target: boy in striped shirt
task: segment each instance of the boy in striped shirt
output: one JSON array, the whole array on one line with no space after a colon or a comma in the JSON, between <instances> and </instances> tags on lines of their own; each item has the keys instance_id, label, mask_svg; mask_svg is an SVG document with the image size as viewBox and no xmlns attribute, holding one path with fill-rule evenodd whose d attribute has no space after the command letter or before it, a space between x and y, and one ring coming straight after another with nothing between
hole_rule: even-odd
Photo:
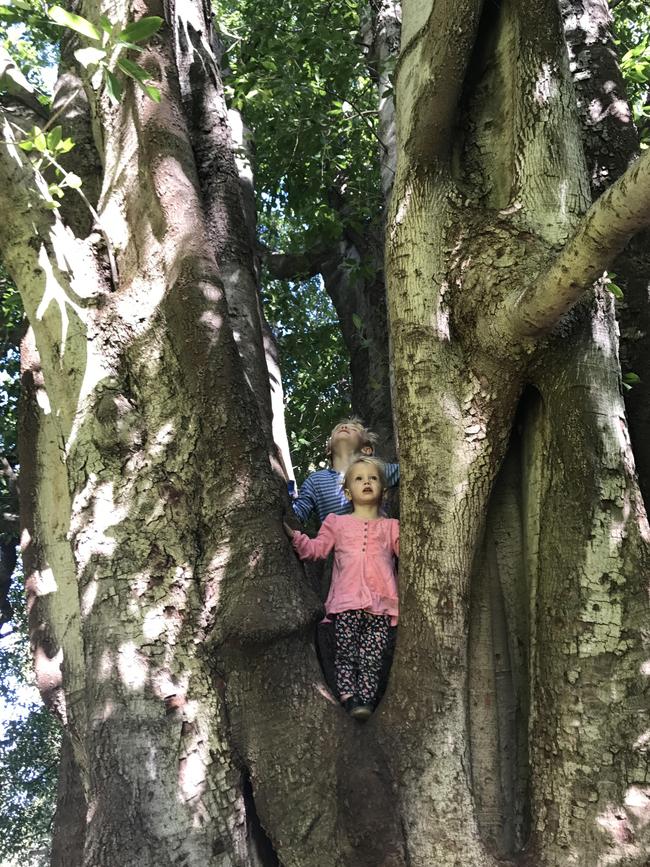
<instances>
[{"instance_id":1,"label":"boy in striped shirt","mask_svg":"<svg viewBox=\"0 0 650 867\"><path fill-rule=\"evenodd\" d=\"M292 503L294 513L303 524L315 513L320 524L330 512L339 515L350 513L353 505L345 496L341 487L345 473L354 455L360 453L373 454L376 435L365 427L359 418L354 417L340 421L333 429L327 442L327 455L330 461L330 467L310 474L300 488L299 496ZM385 464L387 483L390 488L399 482L399 464Z\"/></svg>"}]
</instances>

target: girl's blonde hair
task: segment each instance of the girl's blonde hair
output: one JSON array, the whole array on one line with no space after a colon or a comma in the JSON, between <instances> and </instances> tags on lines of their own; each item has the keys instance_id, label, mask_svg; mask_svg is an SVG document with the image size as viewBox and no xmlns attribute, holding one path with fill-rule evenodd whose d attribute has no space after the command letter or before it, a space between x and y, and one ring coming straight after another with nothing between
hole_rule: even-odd
<instances>
[{"instance_id":1,"label":"girl's blonde hair","mask_svg":"<svg viewBox=\"0 0 650 867\"><path fill-rule=\"evenodd\" d=\"M382 495L387 489L387 480L384 462L373 456L358 454L353 457L346 471L342 485L343 490L349 489L349 478L355 465L362 463L371 465L375 467L378 475L382 490Z\"/></svg>"}]
</instances>

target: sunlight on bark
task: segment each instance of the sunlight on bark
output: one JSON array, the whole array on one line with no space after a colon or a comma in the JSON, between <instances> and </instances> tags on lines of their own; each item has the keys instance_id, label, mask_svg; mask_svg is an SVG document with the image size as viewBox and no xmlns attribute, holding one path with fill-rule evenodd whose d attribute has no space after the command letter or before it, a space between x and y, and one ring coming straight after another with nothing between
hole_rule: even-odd
<instances>
[{"instance_id":1,"label":"sunlight on bark","mask_svg":"<svg viewBox=\"0 0 650 867\"><path fill-rule=\"evenodd\" d=\"M549 102L558 95L559 91L551 65L546 62L542 64L542 69L538 78L535 84L534 92L535 96L535 101L540 105L544 105Z\"/></svg>"},{"instance_id":2,"label":"sunlight on bark","mask_svg":"<svg viewBox=\"0 0 650 867\"><path fill-rule=\"evenodd\" d=\"M138 691L143 689L147 681L148 671L148 666L146 658L141 654L138 648L133 641L129 641L122 644L118 650L117 661L117 667L123 684L133 690Z\"/></svg>"},{"instance_id":3,"label":"sunlight on bark","mask_svg":"<svg viewBox=\"0 0 650 867\"><path fill-rule=\"evenodd\" d=\"M624 806L608 805L605 811L598 816L597 823L609 836L611 840L611 852L598 859L597 867L614 867L630 862L634 859L642 857L645 853L642 845L636 845L632 842L635 836L635 831L644 829L650 822L650 788L637 785L632 785L627 789L624 800Z\"/></svg>"},{"instance_id":4,"label":"sunlight on bark","mask_svg":"<svg viewBox=\"0 0 650 867\"><path fill-rule=\"evenodd\" d=\"M96 473L90 473L85 487L75 498L73 505L73 518L70 529L72 535L76 537L75 554L79 570L83 572L94 557L101 556L111 559L117 546L117 539L107 534L109 528L114 527L128 518L128 511L125 506L121 506L115 501L113 481L99 482ZM92 519L88 519L87 510L92 506Z\"/></svg>"},{"instance_id":5,"label":"sunlight on bark","mask_svg":"<svg viewBox=\"0 0 650 867\"><path fill-rule=\"evenodd\" d=\"M92 611L96 599L99 586L99 582L94 578L82 591L80 599L80 610L82 618L87 617Z\"/></svg>"},{"instance_id":6,"label":"sunlight on bark","mask_svg":"<svg viewBox=\"0 0 650 867\"><path fill-rule=\"evenodd\" d=\"M55 302L58 306L61 319L61 336L59 350L61 359L65 353L69 321L66 305L68 304L75 309L77 313L81 313L81 309L72 302L56 277L45 246L41 245L38 256L38 261L45 279L45 286L42 298L36 311L36 317L39 321L43 319L51 303Z\"/></svg>"}]
</instances>

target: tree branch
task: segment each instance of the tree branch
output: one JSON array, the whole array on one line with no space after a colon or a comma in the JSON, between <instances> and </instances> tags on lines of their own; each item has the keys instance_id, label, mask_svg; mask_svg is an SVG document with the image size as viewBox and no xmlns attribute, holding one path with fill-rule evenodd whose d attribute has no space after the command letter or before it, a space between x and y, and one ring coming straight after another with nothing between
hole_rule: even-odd
<instances>
[{"instance_id":1,"label":"tree branch","mask_svg":"<svg viewBox=\"0 0 650 867\"><path fill-rule=\"evenodd\" d=\"M275 253L262 246L260 250L260 254L272 277L277 279L294 280L306 280L321 272L326 261L336 255L335 249L331 246L324 243L319 243L308 250L297 253Z\"/></svg>"},{"instance_id":2,"label":"tree branch","mask_svg":"<svg viewBox=\"0 0 650 867\"><path fill-rule=\"evenodd\" d=\"M22 73L7 50L0 43L0 88L12 98L20 102L43 119L47 119L49 114L47 108L39 102L35 90Z\"/></svg>"},{"instance_id":3,"label":"tree branch","mask_svg":"<svg viewBox=\"0 0 650 867\"><path fill-rule=\"evenodd\" d=\"M536 336L549 330L578 300L584 291L611 263L634 234L650 225L650 151L646 151L592 206L580 222L571 240L567 242L555 261L538 282L518 295L506 307L506 321L508 330L518 336Z\"/></svg>"},{"instance_id":4,"label":"tree branch","mask_svg":"<svg viewBox=\"0 0 650 867\"><path fill-rule=\"evenodd\" d=\"M427 165L432 159L447 157L453 137L452 129L469 59L474 45L484 0L403 0L402 49L397 63L395 79L398 139L408 160L418 165Z\"/></svg>"}]
</instances>

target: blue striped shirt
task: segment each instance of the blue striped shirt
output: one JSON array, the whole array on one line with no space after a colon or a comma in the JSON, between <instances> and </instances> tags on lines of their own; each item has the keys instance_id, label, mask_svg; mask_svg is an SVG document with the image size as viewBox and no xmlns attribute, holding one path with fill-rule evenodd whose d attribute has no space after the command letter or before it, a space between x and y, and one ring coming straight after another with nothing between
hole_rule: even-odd
<instances>
[{"instance_id":1,"label":"blue striped shirt","mask_svg":"<svg viewBox=\"0 0 650 867\"><path fill-rule=\"evenodd\" d=\"M315 472L308 476L300 488L299 495L292 503L294 512L301 522L305 523L314 511L317 515L321 524L326 516L332 513L338 515L348 514L353 511L352 503L346 498L341 486L345 475L331 468L327 468ZM388 487L392 487L399 482L399 463L386 463L385 468Z\"/></svg>"}]
</instances>

